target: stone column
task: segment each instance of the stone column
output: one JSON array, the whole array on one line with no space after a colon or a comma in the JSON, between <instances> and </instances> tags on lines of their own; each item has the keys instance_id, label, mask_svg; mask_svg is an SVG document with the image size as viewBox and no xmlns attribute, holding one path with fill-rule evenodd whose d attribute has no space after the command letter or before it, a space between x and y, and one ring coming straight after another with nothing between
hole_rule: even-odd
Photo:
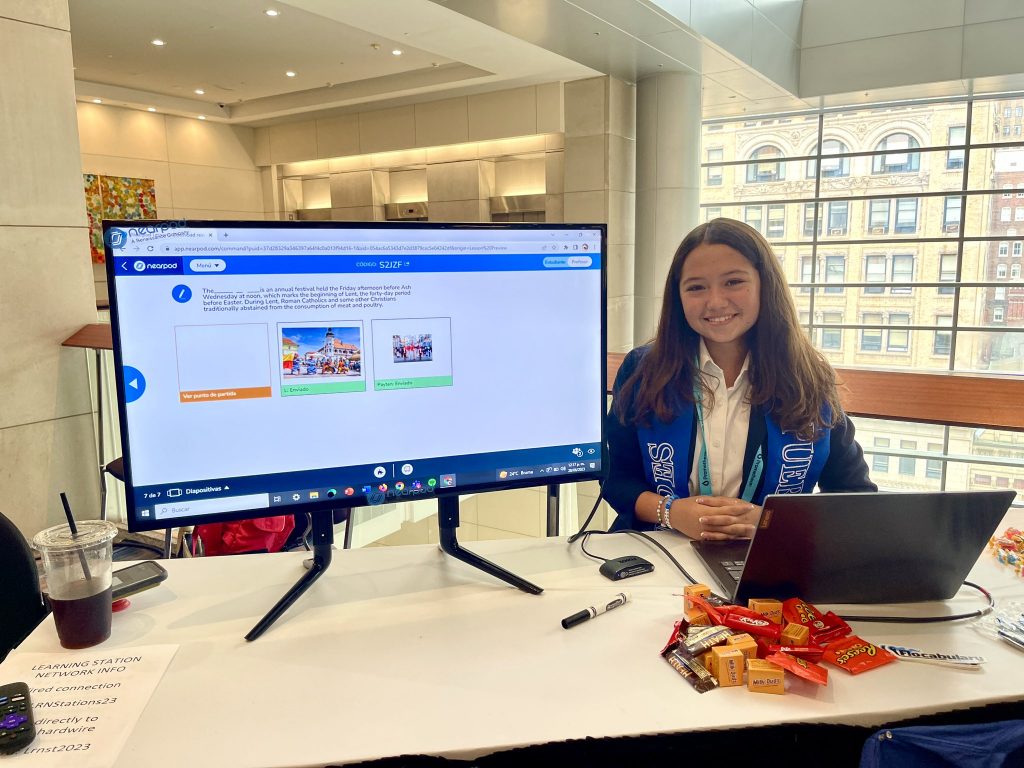
<instances>
[{"instance_id":1,"label":"stone column","mask_svg":"<svg viewBox=\"0 0 1024 768\"><path fill-rule=\"evenodd\" d=\"M66 0L0 0L0 247L0 487L0 510L28 536L63 518L58 492L65 489L78 516L93 519L99 514L98 467L86 351L61 347L61 342L85 324L97 321L87 228L77 126L68 4Z\"/></svg>"},{"instance_id":2,"label":"stone column","mask_svg":"<svg viewBox=\"0 0 1024 768\"><path fill-rule=\"evenodd\" d=\"M644 78L637 85L636 267L635 272L634 343L641 344L653 337L660 309L666 275L676 248L683 238L699 221L700 150L701 122L701 86L699 74L667 73Z\"/></svg>"}]
</instances>

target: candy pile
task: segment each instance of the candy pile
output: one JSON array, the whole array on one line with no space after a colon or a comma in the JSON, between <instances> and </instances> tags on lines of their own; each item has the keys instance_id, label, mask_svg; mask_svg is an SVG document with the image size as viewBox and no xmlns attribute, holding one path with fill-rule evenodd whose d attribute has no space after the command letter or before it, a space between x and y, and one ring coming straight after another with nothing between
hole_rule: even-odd
<instances>
[{"instance_id":1,"label":"candy pile","mask_svg":"<svg viewBox=\"0 0 1024 768\"><path fill-rule=\"evenodd\" d=\"M719 603L705 584L695 584L684 589L684 618L675 624L672 634L660 655L701 694L716 687L741 686L744 682L752 692L784 694L785 671L821 685L827 685L829 671L817 662L824 661L855 675L896 660L893 654L854 635L848 624L832 612L823 613L807 602L794 598L782 602L775 600L750 600L747 608Z\"/></svg>"},{"instance_id":2,"label":"candy pile","mask_svg":"<svg viewBox=\"0 0 1024 768\"><path fill-rule=\"evenodd\" d=\"M1013 568L1017 576L1024 576L1024 532L1011 526L999 537L990 538L989 546L1000 562Z\"/></svg>"}]
</instances>

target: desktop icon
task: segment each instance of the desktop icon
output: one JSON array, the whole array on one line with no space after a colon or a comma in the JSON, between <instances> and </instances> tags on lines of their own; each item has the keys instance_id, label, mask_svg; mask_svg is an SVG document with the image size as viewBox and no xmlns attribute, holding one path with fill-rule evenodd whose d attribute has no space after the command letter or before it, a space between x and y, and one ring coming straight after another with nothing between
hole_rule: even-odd
<instances>
[{"instance_id":1,"label":"desktop icon","mask_svg":"<svg viewBox=\"0 0 1024 768\"><path fill-rule=\"evenodd\" d=\"M394 486L396 491L400 492L404 490L405 488L405 483L401 481L397 481Z\"/></svg>"},{"instance_id":2,"label":"desktop icon","mask_svg":"<svg viewBox=\"0 0 1024 768\"><path fill-rule=\"evenodd\" d=\"M410 463L406 463L402 465L401 470L402 474L406 476L411 475L413 471L413 465L409 464Z\"/></svg>"},{"instance_id":3,"label":"desktop icon","mask_svg":"<svg viewBox=\"0 0 1024 768\"><path fill-rule=\"evenodd\" d=\"M180 497L182 494L182 490L179 488L171 488L166 491L166 497L171 498Z\"/></svg>"},{"instance_id":4,"label":"desktop icon","mask_svg":"<svg viewBox=\"0 0 1024 768\"><path fill-rule=\"evenodd\" d=\"M370 494L373 490L372 486L368 485L364 485L361 489L361 493L365 495Z\"/></svg>"},{"instance_id":5,"label":"desktop icon","mask_svg":"<svg viewBox=\"0 0 1024 768\"><path fill-rule=\"evenodd\" d=\"M453 474L444 474L440 476L441 487L448 488L456 486L456 476Z\"/></svg>"},{"instance_id":6,"label":"desktop icon","mask_svg":"<svg viewBox=\"0 0 1024 768\"><path fill-rule=\"evenodd\" d=\"M434 478L430 478L427 480L427 484L429 488L434 488L437 484L437 480Z\"/></svg>"},{"instance_id":7,"label":"desktop icon","mask_svg":"<svg viewBox=\"0 0 1024 768\"><path fill-rule=\"evenodd\" d=\"M373 471L374 476L379 479L383 478L387 473L386 467L380 466L376 466Z\"/></svg>"},{"instance_id":8,"label":"desktop icon","mask_svg":"<svg viewBox=\"0 0 1024 768\"><path fill-rule=\"evenodd\" d=\"M422 482L418 480L414 480L411 484L411 489L414 491L418 491L422 490L423 486Z\"/></svg>"},{"instance_id":9,"label":"desktop icon","mask_svg":"<svg viewBox=\"0 0 1024 768\"><path fill-rule=\"evenodd\" d=\"M386 493L388 489L388 485L385 483L383 483L378 486L378 490L382 492L382 493Z\"/></svg>"},{"instance_id":10,"label":"desktop icon","mask_svg":"<svg viewBox=\"0 0 1024 768\"><path fill-rule=\"evenodd\" d=\"M301 495L298 493L293 493L292 496L292 500L297 502L301 500Z\"/></svg>"},{"instance_id":11,"label":"desktop icon","mask_svg":"<svg viewBox=\"0 0 1024 768\"><path fill-rule=\"evenodd\" d=\"M352 496L354 493L354 488L350 487L346 487L344 491L344 495L347 496Z\"/></svg>"},{"instance_id":12,"label":"desktop icon","mask_svg":"<svg viewBox=\"0 0 1024 768\"><path fill-rule=\"evenodd\" d=\"M319 498L319 492L317 491L312 491L309 493L309 497L311 500L315 500Z\"/></svg>"},{"instance_id":13,"label":"desktop icon","mask_svg":"<svg viewBox=\"0 0 1024 768\"><path fill-rule=\"evenodd\" d=\"M283 498L279 495L275 495L274 497L273 495L273 502L276 503L281 503L282 499Z\"/></svg>"},{"instance_id":14,"label":"desktop icon","mask_svg":"<svg viewBox=\"0 0 1024 768\"><path fill-rule=\"evenodd\" d=\"M572 450L572 454L578 458L582 458L584 454L582 449L580 447L576 447Z\"/></svg>"},{"instance_id":15,"label":"desktop icon","mask_svg":"<svg viewBox=\"0 0 1024 768\"><path fill-rule=\"evenodd\" d=\"M500 479L504 479L508 477L508 472L504 470L499 471L499 477Z\"/></svg>"}]
</instances>

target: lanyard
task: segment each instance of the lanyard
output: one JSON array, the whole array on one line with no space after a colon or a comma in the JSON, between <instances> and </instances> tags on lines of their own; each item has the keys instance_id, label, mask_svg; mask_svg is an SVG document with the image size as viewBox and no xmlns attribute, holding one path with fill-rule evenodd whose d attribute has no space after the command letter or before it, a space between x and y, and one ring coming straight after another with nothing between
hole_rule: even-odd
<instances>
[{"instance_id":1,"label":"lanyard","mask_svg":"<svg viewBox=\"0 0 1024 768\"><path fill-rule=\"evenodd\" d=\"M701 449L698 461L698 469L699 491L701 495L714 496L711 480L709 462L707 454L707 440L705 435L704 420L702 404L703 392L699 384L694 386L694 395L698 422L701 435ZM759 445L741 495L742 499L749 502L752 500L763 471L763 462L762 450Z\"/></svg>"}]
</instances>

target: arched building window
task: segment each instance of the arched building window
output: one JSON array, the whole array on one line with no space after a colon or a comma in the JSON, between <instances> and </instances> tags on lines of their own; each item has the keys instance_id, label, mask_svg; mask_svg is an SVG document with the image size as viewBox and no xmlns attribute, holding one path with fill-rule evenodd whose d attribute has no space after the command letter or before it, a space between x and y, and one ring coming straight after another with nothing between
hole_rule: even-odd
<instances>
[{"instance_id":1,"label":"arched building window","mask_svg":"<svg viewBox=\"0 0 1024 768\"><path fill-rule=\"evenodd\" d=\"M822 146L822 178L828 178L845 177L850 175L850 157L827 157L831 155L842 154L849 152L849 148L841 141L834 139L826 139ZM807 178L814 178L816 170L816 160L807 160L806 173ZM812 154L818 150L815 146L811 153Z\"/></svg>"},{"instance_id":2,"label":"arched building window","mask_svg":"<svg viewBox=\"0 0 1024 768\"><path fill-rule=\"evenodd\" d=\"M778 161L783 155L779 148L771 145L765 145L758 148L751 154L750 159L756 161L746 166L746 182L751 183L783 180L785 176L785 164Z\"/></svg>"},{"instance_id":3,"label":"arched building window","mask_svg":"<svg viewBox=\"0 0 1024 768\"><path fill-rule=\"evenodd\" d=\"M890 134L882 139L875 148L876 151L887 151L887 154L877 155L872 158L872 173L876 174L917 172L920 166L920 153L907 151L920 147L918 141L908 133L899 132Z\"/></svg>"}]
</instances>

